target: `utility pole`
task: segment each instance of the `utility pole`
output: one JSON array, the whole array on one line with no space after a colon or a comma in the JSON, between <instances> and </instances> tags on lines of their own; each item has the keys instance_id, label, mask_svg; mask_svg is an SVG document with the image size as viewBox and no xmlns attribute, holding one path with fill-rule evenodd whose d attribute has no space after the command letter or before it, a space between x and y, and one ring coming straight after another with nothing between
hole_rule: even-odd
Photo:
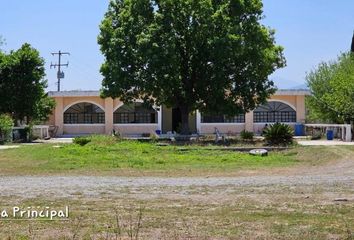
<instances>
[{"instance_id":1,"label":"utility pole","mask_svg":"<svg viewBox=\"0 0 354 240\"><path fill-rule=\"evenodd\" d=\"M57 77L58 81L57 83L58 87L58 92L60 92L60 82L64 77L65 76L63 71L61 71L61 67L63 66L67 67L69 66L69 62L65 63L67 64L63 64L62 65L61 60L62 55L70 55L70 53L68 52L61 52L59 49L59 52L50 53L54 56L54 55L58 55L58 63L53 64L52 62L50 66L51 68L54 67L54 68L58 67Z\"/></svg>"}]
</instances>

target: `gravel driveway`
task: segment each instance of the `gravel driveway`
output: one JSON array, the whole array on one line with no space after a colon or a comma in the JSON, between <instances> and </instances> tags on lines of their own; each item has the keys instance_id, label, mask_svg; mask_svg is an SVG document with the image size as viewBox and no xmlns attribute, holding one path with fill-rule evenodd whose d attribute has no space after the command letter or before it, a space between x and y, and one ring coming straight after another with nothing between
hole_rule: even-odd
<instances>
[{"instance_id":1,"label":"gravel driveway","mask_svg":"<svg viewBox=\"0 0 354 240\"><path fill-rule=\"evenodd\" d=\"M319 167L307 167L283 172L283 173L242 177L182 177L178 178L160 177L110 177L88 176L0 176L0 197L11 196L16 196L24 198L29 198L42 196L55 197L81 196L86 197L99 196L103 194L113 197L117 197L129 192L137 195L144 194L153 197L161 194L176 193L184 194L192 189L198 189L206 188L213 192L219 191L223 192L233 189L245 187L270 187L274 186L287 187L296 187L317 185L328 186L344 185L350 188L354 189L354 161L350 155L348 158Z\"/></svg>"},{"instance_id":2,"label":"gravel driveway","mask_svg":"<svg viewBox=\"0 0 354 240\"><path fill-rule=\"evenodd\" d=\"M97 196L101 194L109 195L113 197L121 195L127 192L138 194L158 195L164 193L183 193L191 189L205 188L216 189L223 189L222 191L243 187L292 186L300 186L319 185L332 186L339 185L354 186L354 174L350 175L344 175L330 174L328 175L308 175L302 176L298 175L292 176L263 176L241 177L193 178L188 177L180 178L165 178L147 177L137 178L115 177L90 177L68 176L64 177L50 176L33 177L31 176L22 176L0 177L1 186L0 187L1 196L14 196L30 198L44 195L49 196L66 197L78 195L88 197Z\"/></svg>"}]
</instances>

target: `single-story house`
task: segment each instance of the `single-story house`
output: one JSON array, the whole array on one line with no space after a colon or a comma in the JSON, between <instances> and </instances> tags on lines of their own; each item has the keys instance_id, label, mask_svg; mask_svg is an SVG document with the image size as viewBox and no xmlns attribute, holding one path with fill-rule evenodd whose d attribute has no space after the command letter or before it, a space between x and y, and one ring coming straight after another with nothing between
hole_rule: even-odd
<instances>
[{"instance_id":1,"label":"single-story house","mask_svg":"<svg viewBox=\"0 0 354 240\"><path fill-rule=\"evenodd\" d=\"M153 133L158 130L164 134L176 131L178 130L181 120L179 109L173 109L165 107L148 108L139 101L132 104L125 104L118 99L107 98L101 99L99 91L63 91L61 92L49 92L49 96L53 98L56 102L56 107L49 119L48 124L58 126L57 136L83 134L111 134L113 130L123 135L137 135L147 133ZM306 90L278 90L268 101L265 105L260 106L252 112L231 117L221 115L217 116L212 116L204 115L197 111L190 115L190 127L192 132L203 134L210 134L214 133L216 128L222 133L237 134L244 130L256 133L260 133L266 124L270 124L276 122L282 122L291 125L305 121L305 96L311 94Z\"/></svg>"}]
</instances>

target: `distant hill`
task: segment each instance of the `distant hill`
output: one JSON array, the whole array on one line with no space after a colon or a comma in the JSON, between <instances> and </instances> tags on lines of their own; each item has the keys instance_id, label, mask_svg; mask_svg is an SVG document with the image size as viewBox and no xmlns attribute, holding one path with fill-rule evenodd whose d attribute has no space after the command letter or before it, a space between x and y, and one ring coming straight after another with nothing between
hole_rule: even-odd
<instances>
[{"instance_id":1,"label":"distant hill","mask_svg":"<svg viewBox=\"0 0 354 240\"><path fill-rule=\"evenodd\" d=\"M293 89L309 89L306 83L292 87L290 88Z\"/></svg>"}]
</instances>

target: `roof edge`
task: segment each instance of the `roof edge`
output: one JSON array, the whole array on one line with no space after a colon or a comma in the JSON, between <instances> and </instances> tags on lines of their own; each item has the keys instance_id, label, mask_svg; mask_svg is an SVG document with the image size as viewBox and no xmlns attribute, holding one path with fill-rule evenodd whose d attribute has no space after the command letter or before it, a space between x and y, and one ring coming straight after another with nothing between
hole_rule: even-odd
<instances>
[{"instance_id":1,"label":"roof edge","mask_svg":"<svg viewBox=\"0 0 354 240\"><path fill-rule=\"evenodd\" d=\"M48 96L53 97L90 97L88 96L95 97L99 97L100 95L100 91L94 90L82 90L84 91L78 90L74 90L72 91L59 91L61 92L50 91L48 92ZM290 96L299 95L311 95L311 92L307 89L278 89L274 95L286 95Z\"/></svg>"},{"instance_id":2,"label":"roof edge","mask_svg":"<svg viewBox=\"0 0 354 240\"><path fill-rule=\"evenodd\" d=\"M306 89L278 89L275 94L276 95L294 96L295 95L303 95L308 96L306 95L311 95L311 94L310 90Z\"/></svg>"},{"instance_id":3,"label":"roof edge","mask_svg":"<svg viewBox=\"0 0 354 240\"><path fill-rule=\"evenodd\" d=\"M90 96L99 97L100 95L100 91L92 90L85 90L83 91L79 90L74 90L72 91L62 91L58 92L54 91L50 91L48 92L48 96L53 97L85 97Z\"/></svg>"}]
</instances>

